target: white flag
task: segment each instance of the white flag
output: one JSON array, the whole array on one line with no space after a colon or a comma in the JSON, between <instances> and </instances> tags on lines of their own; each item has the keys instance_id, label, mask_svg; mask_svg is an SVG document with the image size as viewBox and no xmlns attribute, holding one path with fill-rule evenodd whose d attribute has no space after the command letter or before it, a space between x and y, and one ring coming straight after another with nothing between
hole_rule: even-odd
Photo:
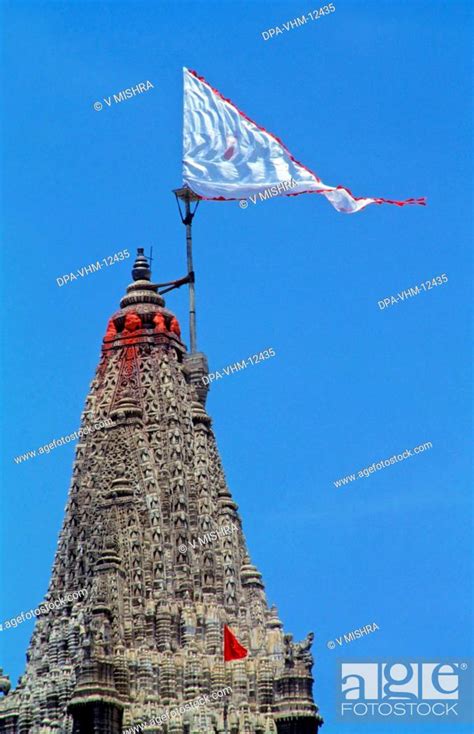
<instances>
[{"instance_id":1,"label":"white flag","mask_svg":"<svg viewBox=\"0 0 474 734\"><path fill-rule=\"evenodd\" d=\"M281 141L251 120L233 104L193 71L184 68L183 182L203 199L218 200L245 199L275 186L280 194L289 196L306 193L323 194L339 212L354 213L373 203L379 204L386 203L402 206L408 204L426 204L425 198L395 201L378 198L354 197L347 188L340 186L335 187L324 184L317 175L296 160Z\"/></svg>"}]
</instances>

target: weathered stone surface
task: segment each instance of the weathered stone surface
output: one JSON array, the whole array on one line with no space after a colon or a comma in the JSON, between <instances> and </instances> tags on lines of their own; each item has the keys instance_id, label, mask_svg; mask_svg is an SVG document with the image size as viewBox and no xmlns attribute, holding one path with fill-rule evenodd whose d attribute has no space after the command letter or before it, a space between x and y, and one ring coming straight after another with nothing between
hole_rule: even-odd
<instances>
[{"instance_id":1,"label":"weathered stone surface","mask_svg":"<svg viewBox=\"0 0 474 734\"><path fill-rule=\"evenodd\" d=\"M169 721L143 727L148 734L308 734L317 732L320 721L312 696L311 636L298 645L284 632L276 610L268 607L261 575L251 563L238 510L227 486L205 404L206 392L199 377L208 371L204 355L186 355L178 323L151 282L147 260L140 254L133 269L134 280L106 329L100 362L81 417L83 426L92 426L102 419L111 418L113 426L87 434L77 446L70 491L46 601L55 600L68 592L86 590L88 595L38 618L29 648L26 672L15 691L9 693L6 682L0 690L7 694L0 701L0 734L116 734L170 712L173 708L207 695L210 700ZM246 659L223 663L223 625L227 623L250 654ZM233 690L218 696L227 685ZM232 525L236 532L222 531Z\"/></svg>"}]
</instances>

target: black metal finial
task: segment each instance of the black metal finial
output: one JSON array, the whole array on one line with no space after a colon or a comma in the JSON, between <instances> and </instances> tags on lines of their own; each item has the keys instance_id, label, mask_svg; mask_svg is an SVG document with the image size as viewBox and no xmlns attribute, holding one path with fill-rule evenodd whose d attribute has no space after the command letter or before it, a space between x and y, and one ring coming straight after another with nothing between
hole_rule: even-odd
<instances>
[{"instance_id":1,"label":"black metal finial","mask_svg":"<svg viewBox=\"0 0 474 734\"><path fill-rule=\"evenodd\" d=\"M137 255L132 271L132 276L134 281L141 280L150 280L151 276L151 272L150 265L148 258L144 254L144 248L137 248Z\"/></svg>"}]
</instances>

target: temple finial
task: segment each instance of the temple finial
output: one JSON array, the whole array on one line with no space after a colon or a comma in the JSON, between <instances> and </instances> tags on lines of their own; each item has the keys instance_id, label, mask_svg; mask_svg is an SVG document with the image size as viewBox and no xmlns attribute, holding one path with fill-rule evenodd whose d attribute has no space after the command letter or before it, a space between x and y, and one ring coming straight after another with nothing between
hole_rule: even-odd
<instances>
[{"instance_id":1,"label":"temple finial","mask_svg":"<svg viewBox=\"0 0 474 734\"><path fill-rule=\"evenodd\" d=\"M144 248L137 248L137 255L132 271L132 276L134 281L141 280L150 280L151 276L151 272L150 265L148 258L144 254Z\"/></svg>"},{"instance_id":2,"label":"temple finial","mask_svg":"<svg viewBox=\"0 0 474 734\"><path fill-rule=\"evenodd\" d=\"M163 298L158 291L158 285L151 282L151 269L150 265L152 258L144 255L144 248L137 248L137 255L133 266L132 273L133 282L127 288L127 292L120 302L120 307L122 308L140 303L153 303L159 306L163 307L165 303Z\"/></svg>"}]
</instances>

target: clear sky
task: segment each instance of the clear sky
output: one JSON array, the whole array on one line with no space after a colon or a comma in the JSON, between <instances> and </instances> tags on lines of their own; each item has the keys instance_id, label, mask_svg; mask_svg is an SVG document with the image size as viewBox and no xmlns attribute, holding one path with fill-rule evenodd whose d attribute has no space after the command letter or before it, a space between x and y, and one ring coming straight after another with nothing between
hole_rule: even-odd
<instances>
[{"instance_id":1,"label":"clear sky","mask_svg":"<svg viewBox=\"0 0 474 734\"><path fill-rule=\"evenodd\" d=\"M472 656L472 568L470 563L472 464L470 321L470 189L469 40L472 30L468 1L335 2L335 12L264 42L261 32L319 8L307 2L130 2L3 2L4 111L3 140L3 434L2 568L0 622L36 606L46 591L69 485L74 447L70 445L17 465L12 458L76 430L107 322L130 280L130 259L58 288L56 278L120 251L154 246L154 279L164 281L185 275L184 233L171 190L181 184L182 66L193 68L256 121L281 138L295 156L329 184L344 184L357 195L400 199L427 195L428 207L372 206L354 216L339 215L323 197L278 198L241 209L237 203L201 203L194 225L199 344L214 371L273 346L276 357L220 380L211 390L208 403L231 491L239 505L252 557L263 574L270 603L276 603L285 626L298 639L315 630L315 696L326 722L323 732L362 734L368 726L344 727L334 722L337 660L446 657L459 660ZM0 663L16 684L34 623L0 633ZM431 450L336 489L335 480L430 440ZM381 311L377 301L443 274L449 281ZM149 79L155 88L107 108L102 99ZM327 642L372 622L380 629L335 651ZM167 304L187 326L185 290L168 295ZM427 723L420 731L430 734L440 728ZM397 734L402 729L387 724L382 731Z\"/></svg>"}]
</instances>

